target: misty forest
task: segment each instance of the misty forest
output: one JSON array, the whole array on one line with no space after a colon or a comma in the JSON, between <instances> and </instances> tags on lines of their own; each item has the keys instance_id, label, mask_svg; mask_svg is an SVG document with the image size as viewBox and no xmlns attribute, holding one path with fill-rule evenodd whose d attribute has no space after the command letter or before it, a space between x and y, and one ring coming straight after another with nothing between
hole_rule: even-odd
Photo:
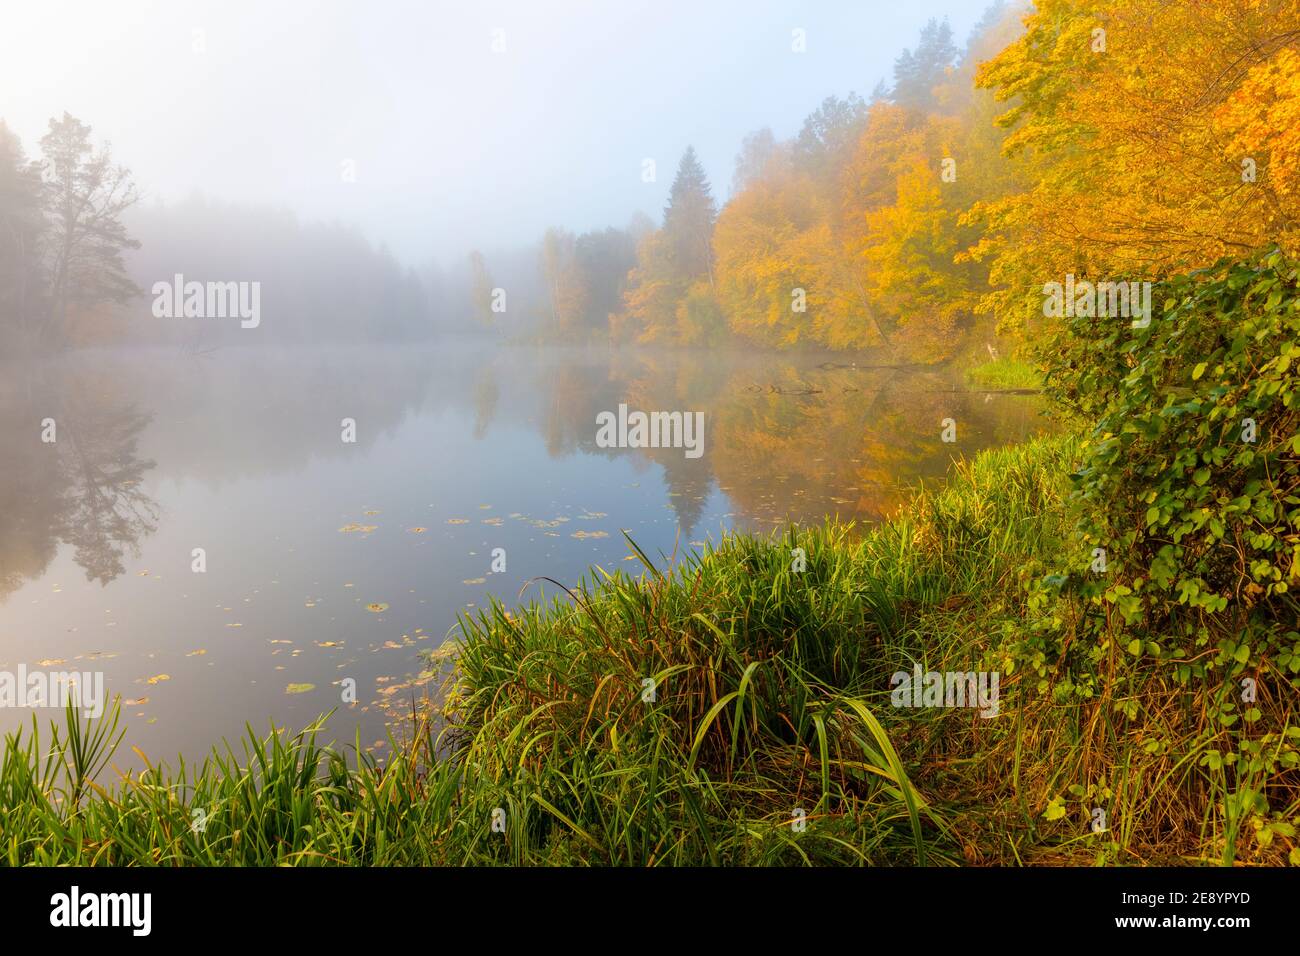
<instances>
[{"instance_id":1,"label":"misty forest","mask_svg":"<svg viewBox=\"0 0 1300 956\"><path fill-rule=\"evenodd\" d=\"M846 31L843 55L818 52L822 31L774 18L765 52L685 65L636 99L620 74L595 79L549 118L483 114L453 124L422 104L416 57L367 60L403 112L389 149L328 160L330 190L274 197L186 179L183 137L140 139L104 97L49 98L9 88L0 108L0 860L10 865L1300 865L1300 0L1006 0L973 12L939 1L890 15L890 47ZM601 179L579 155L617 99L655 139ZM784 98L748 92L766 62L820 58L857 89L794 86ZM510 18L456 41L495 63L532 55ZM268 116L298 130L304 85L266 91ZM224 35L184 28L182 56L217 56ZM516 188L475 169L510 160L538 179ZM464 140L429 147L412 130L455 126ZM264 143L260 163L291 165L291 146ZM416 183L392 171L428 162L439 171ZM650 46L627 50L627 77L643 68Z\"/></svg>"}]
</instances>

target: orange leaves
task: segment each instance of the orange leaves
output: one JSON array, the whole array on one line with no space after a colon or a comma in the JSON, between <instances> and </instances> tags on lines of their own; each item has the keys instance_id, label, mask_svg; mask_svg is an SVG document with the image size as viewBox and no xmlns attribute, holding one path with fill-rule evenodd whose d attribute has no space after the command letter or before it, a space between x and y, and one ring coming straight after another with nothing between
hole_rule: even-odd
<instances>
[{"instance_id":1,"label":"orange leaves","mask_svg":"<svg viewBox=\"0 0 1300 956\"><path fill-rule=\"evenodd\" d=\"M1243 174L1250 172L1253 161L1255 175L1282 197L1293 198L1300 187L1300 54L1294 48L1284 48L1270 60L1256 65L1216 113L1214 117L1229 139L1226 149L1230 160L1244 164Z\"/></svg>"},{"instance_id":2,"label":"orange leaves","mask_svg":"<svg viewBox=\"0 0 1300 956\"><path fill-rule=\"evenodd\" d=\"M977 81L1013 107L1001 120L1014 128L1005 145L1021 170L1024 186L1002 202L983 203L967 218L984 226L984 234L970 245L971 257L987 261L996 288L983 303L986 310L1032 323L1042 284L1067 272L1088 276L1123 275L1150 279L1211 263L1227 253L1295 237L1300 224L1294 191L1300 157L1300 93L1294 37L1300 34L1300 4L1293 0L1040 0L1026 21L1026 33L979 69Z\"/></svg>"}]
</instances>

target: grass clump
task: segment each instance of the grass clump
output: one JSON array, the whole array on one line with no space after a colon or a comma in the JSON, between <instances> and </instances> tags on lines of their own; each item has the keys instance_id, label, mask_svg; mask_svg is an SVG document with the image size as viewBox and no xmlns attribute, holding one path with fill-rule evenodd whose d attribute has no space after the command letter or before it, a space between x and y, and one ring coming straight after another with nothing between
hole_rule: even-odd
<instances>
[{"instance_id":1,"label":"grass clump","mask_svg":"<svg viewBox=\"0 0 1300 956\"><path fill-rule=\"evenodd\" d=\"M1041 390L1043 386L1043 374L1032 364L1010 357L1000 357L968 368L965 373L966 381L969 386L976 389L999 391Z\"/></svg>"}]
</instances>

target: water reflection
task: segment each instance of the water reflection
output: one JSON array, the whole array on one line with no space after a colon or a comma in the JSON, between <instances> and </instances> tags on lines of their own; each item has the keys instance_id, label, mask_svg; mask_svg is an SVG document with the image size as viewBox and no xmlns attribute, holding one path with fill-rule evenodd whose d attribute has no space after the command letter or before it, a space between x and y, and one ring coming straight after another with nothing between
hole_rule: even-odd
<instances>
[{"instance_id":1,"label":"water reflection","mask_svg":"<svg viewBox=\"0 0 1300 956\"><path fill-rule=\"evenodd\" d=\"M0 665L93 659L106 671L108 692L129 698L130 739L152 754L201 751L216 738L240 736L246 721L295 727L340 704L337 687L345 676L357 681L358 703L342 707L331 728L347 741L359 729L370 748L382 749L383 726L423 684L420 651L442 643L461 612L483 606L492 594L513 604L524 582L544 576L572 584L594 564L632 570L624 529L651 555L698 545L729 527L766 530L788 520L808 524L832 514L871 521L890 511L915 479L941 476L954 457L1025 437L1041 427L1035 398L967 392L943 372L869 367L795 356L503 349L451 344L443 349L221 350L202 358L174 351L86 352L40 367L0 372ZM688 459L682 449L606 449L596 446L596 415L624 403L633 409L705 413L703 455ZM207 572L191 573L192 548L206 548ZM508 553L508 574L488 568L497 547ZM56 420L57 442L41 442L41 421ZM957 422L957 442L939 440L945 417ZM25 715L0 711L0 731L15 727ZM356 421L356 443L342 441L342 420Z\"/></svg>"},{"instance_id":2,"label":"water reflection","mask_svg":"<svg viewBox=\"0 0 1300 956\"><path fill-rule=\"evenodd\" d=\"M123 555L138 554L139 541L157 528L157 503L141 489L141 480L156 463L138 455L139 437L152 418L121 394L121 385L104 377L71 379L37 370L6 377L0 408L0 441L9 451L0 484L0 599L16 589L23 580L41 575L53 559L61 542L72 549L74 563L83 569L87 580L106 585L124 572Z\"/></svg>"}]
</instances>

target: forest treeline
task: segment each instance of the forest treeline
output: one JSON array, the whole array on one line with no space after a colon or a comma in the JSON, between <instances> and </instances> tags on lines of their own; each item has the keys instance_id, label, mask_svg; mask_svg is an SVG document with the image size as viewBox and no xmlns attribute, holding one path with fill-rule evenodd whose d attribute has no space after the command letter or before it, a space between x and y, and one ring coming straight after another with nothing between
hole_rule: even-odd
<instances>
[{"instance_id":1,"label":"forest treeline","mask_svg":"<svg viewBox=\"0 0 1300 956\"><path fill-rule=\"evenodd\" d=\"M767 128L747 136L738 155L731 197L720 209L693 149L682 157L660 227L578 235L551 229L542 242L541 266L549 296L550 332L559 337L705 346L732 339L774 347L813 345L837 349L884 347L909 361L943 360L972 339L1047 340L1060 327L1044 319L1044 283L1117 277L1154 281L1274 242L1295 251L1300 200L1300 5L1292 0L1042 0L1033 7L993 5L960 48L946 23L931 22L893 65L893 83L865 100L855 95L827 98L792 139L780 141ZM601 264L619 271L613 283Z\"/></svg>"},{"instance_id":2,"label":"forest treeline","mask_svg":"<svg viewBox=\"0 0 1300 956\"><path fill-rule=\"evenodd\" d=\"M960 46L946 22L930 22L869 98L829 96L786 141L765 128L744 137L727 201L720 206L698 157L690 147L680 159L661 223L639 214L628 225L578 234L553 227L530 249L470 253L461 266L408 268L345 226L302 223L286 212L195 199L170 205L141 203L130 174L70 115L51 121L35 161L0 122L0 349L147 340L201 343L236 334L217 324L141 322L149 283L173 276L261 281L268 321L257 334L279 340L401 341L468 329L528 341L883 349L904 361L940 361L967 347L1049 341L1061 325L1043 316L1044 283L1121 278L1156 281L1273 243L1295 252L1300 202L1300 0L1043 0L1034 6L994 4Z\"/></svg>"},{"instance_id":3,"label":"forest treeline","mask_svg":"<svg viewBox=\"0 0 1300 956\"><path fill-rule=\"evenodd\" d=\"M141 342L203 346L248 339L238 323L160 321L152 316L150 288L181 273L189 281L255 281L260 283L263 309L275 318L262 329L262 340L403 340L429 335L431 302L425 278L400 264L386 249L376 249L354 228L328 223L303 223L288 211L192 198L172 204L143 199L130 171L116 162L109 146L94 143L91 126L66 113L50 122L36 158L29 158L17 136L0 120L0 356L46 351L61 347Z\"/></svg>"}]
</instances>

